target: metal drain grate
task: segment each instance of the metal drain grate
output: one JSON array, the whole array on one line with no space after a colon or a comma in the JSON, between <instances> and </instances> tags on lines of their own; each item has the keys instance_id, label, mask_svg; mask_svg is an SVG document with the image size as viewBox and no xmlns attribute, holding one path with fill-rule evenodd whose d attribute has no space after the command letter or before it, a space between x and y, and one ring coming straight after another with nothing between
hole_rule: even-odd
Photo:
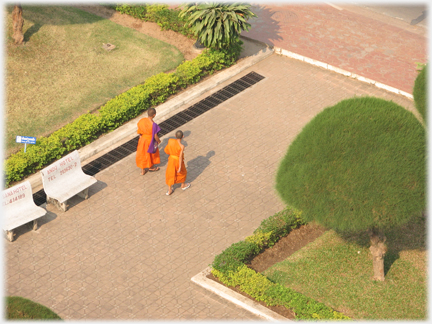
<instances>
[{"instance_id":1,"label":"metal drain grate","mask_svg":"<svg viewBox=\"0 0 432 324\"><path fill-rule=\"evenodd\" d=\"M159 124L161 131L157 134L161 137L183 125L239 93L250 87L264 78L264 77L254 72L251 72L246 75L221 89L197 103L164 121ZM139 135L125 143L82 167L84 173L93 176L106 168L119 161L125 157L135 152L137 147ZM34 203L39 206L46 202L46 195L43 189L33 194Z\"/></svg>"}]
</instances>

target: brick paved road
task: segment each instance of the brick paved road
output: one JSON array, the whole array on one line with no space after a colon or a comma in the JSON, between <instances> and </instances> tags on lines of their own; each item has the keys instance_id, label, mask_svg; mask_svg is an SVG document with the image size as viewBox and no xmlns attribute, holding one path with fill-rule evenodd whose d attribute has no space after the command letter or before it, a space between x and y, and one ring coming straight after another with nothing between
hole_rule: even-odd
<instances>
[{"instance_id":1,"label":"brick paved road","mask_svg":"<svg viewBox=\"0 0 432 324\"><path fill-rule=\"evenodd\" d=\"M420 26L410 25L406 22L394 18L381 15L357 6L341 6L344 10L339 10L327 4L315 5L301 5L278 3L280 4L255 4L252 9L259 17L250 20L251 26L250 32L242 32L243 35L292 52L326 63L377 81L412 94L414 82L417 75L416 62L426 63L427 59L427 30Z\"/></svg>"},{"instance_id":2,"label":"brick paved road","mask_svg":"<svg viewBox=\"0 0 432 324\"><path fill-rule=\"evenodd\" d=\"M236 79L252 71L264 75L265 79L182 127L187 135L186 162L192 187L185 191L177 189L172 196L167 197L164 176L167 158L162 154L161 171L140 177L134 154L96 175L98 183L91 187L89 200L74 199L72 207L64 213L49 207L50 213L38 231L22 230L15 242L5 244L6 274L6 294L23 296L51 308L64 319L150 319L173 320L187 319L216 320L258 319L253 315L208 293L191 282L190 278L208 266L216 255L233 243L245 238L266 218L284 207L273 188L276 169L289 144L308 121L324 108L352 96L373 95L391 100L413 110L413 103L407 99L369 85L305 63L274 54L238 75ZM172 133L162 138L165 144ZM216 87L213 92L226 85Z\"/></svg>"}]
</instances>

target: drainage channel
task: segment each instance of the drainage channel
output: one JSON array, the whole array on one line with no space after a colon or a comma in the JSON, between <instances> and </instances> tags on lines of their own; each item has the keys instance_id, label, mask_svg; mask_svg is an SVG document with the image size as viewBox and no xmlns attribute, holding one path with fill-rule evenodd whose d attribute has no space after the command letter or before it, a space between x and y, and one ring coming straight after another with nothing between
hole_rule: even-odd
<instances>
[{"instance_id":1,"label":"drainage channel","mask_svg":"<svg viewBox=\"0 0 432 324\"><path fill-rule=\"evenodd\" d=\"M186 109L176 114L159 124L161 130L158 134L160 138L206 112L211 109L265 78L256 72L251 72L246 75L226 86L218 91ZM103 170L131 154L136 152L139 136L136 137L105 154L82 167L84 173L93 176ZM46 193L42 189L33 194L33 198L36 205L39 206L46 202Z\"/></svg>"}]
</instances>

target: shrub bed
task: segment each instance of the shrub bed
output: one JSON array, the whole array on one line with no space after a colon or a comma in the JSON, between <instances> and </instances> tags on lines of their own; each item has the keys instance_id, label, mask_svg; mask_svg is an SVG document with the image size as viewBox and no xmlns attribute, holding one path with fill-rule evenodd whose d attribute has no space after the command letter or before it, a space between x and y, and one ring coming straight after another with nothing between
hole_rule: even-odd
<instances>
[{"instance_id":1,"label":"shrub bed","mask_svg":"<svg viewBox=\"0 0 432 324\"><path fill-rule=\"evenodd\" d=\"M297 319L329 319L333 320L350 318L328 307L322 303L316 301L279 284L271 282L267 277L247 267L246 264L267 247L271 247L280 239L299 226L305 224L301 217L301 212L295 209L289 207L284 210L270 217L262 222L259 227L255 230L253 235L245 238L245 240L233 244L220 254L216 256L212 264L212 274L226 285L236 287L249 295L259 301L265 302L269 306L283 306L294 311Z\"/></svg>"},{"instance_id":2,"label":"shrub bed","mask_svg":"<svg viewBox=\"0 0 432 324\"><path fill-rule=\"evenodd\" d=\"M179 17L180 8L168 9L169 6L165 4L153 4L149 5L143 4L132 5L126 4L119 4L110 6L110 7L123 14L128 14L135 18L156 23L160 26L162 30L172 30L180 33L188 37L194 37L194 33L186 23L186 18Z\"/></svg>"},{"instance_id":3,"label":"shrub bed","mask_svg":"<svg viewBox=\"0 0 432 324\"><path fill-rule=\"evenodd\" d=\"M164 102L169 97L190 85L198 82L203 77L211 74L215 71L228 67L234 64L240 54L242 42L240 40L229 48L217 50L211 49L206 50L194 59L183 63L172 73L160 73L149 78L143 83L125 92L110 100L94 114L90 113L82 115L74 121L58 130L47 137L41 137L37 139L37 143L28 147L25 154L24 149L10 156L5 162L5 183L8 187L14 182L18 181L74 150L82 147L90 143L104 133L114 130L126 122L134 118L149 108Z\"/></svg>"}]
</instances>

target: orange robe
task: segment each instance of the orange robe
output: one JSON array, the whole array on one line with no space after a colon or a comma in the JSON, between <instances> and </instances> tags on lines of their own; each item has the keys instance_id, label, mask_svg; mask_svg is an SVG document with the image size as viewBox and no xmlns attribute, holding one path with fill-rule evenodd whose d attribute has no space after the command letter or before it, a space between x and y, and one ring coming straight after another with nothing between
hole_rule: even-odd
<instances>
[{"instance_id":1,"label":"orange robe","mask_svg":"<svg viewBox=\"0 0 432 324\"><path fill-rule=\"evenodd\" d=\"M142 169L147 168L151 168L155 164L160 163L160 155L158 147L156 152L152 154L147 152L152 138L152 129L153 125L152 121L148 118L143 118L137 123L138 129L137 133L141 135L138 143L136 157L136 165Z\"/></svg>"},{"instance_id":2,"label":"orange robe","mask_svg":"<svg viewBox=\"0 0 432 324\"><path fill-rule=\"evenodd\" d=\"M181 148L179 144L176 139L169 139L168 143L165 148L165 153L169 155L168 163L166 170L166 184L170 186L176 183L182 183L186 181L187 172L186 167L184 161L184 153L181 162L181 171L177 172L180 164L180 160L179 156L181 151Z\"/></svg>"}]
</instances>

